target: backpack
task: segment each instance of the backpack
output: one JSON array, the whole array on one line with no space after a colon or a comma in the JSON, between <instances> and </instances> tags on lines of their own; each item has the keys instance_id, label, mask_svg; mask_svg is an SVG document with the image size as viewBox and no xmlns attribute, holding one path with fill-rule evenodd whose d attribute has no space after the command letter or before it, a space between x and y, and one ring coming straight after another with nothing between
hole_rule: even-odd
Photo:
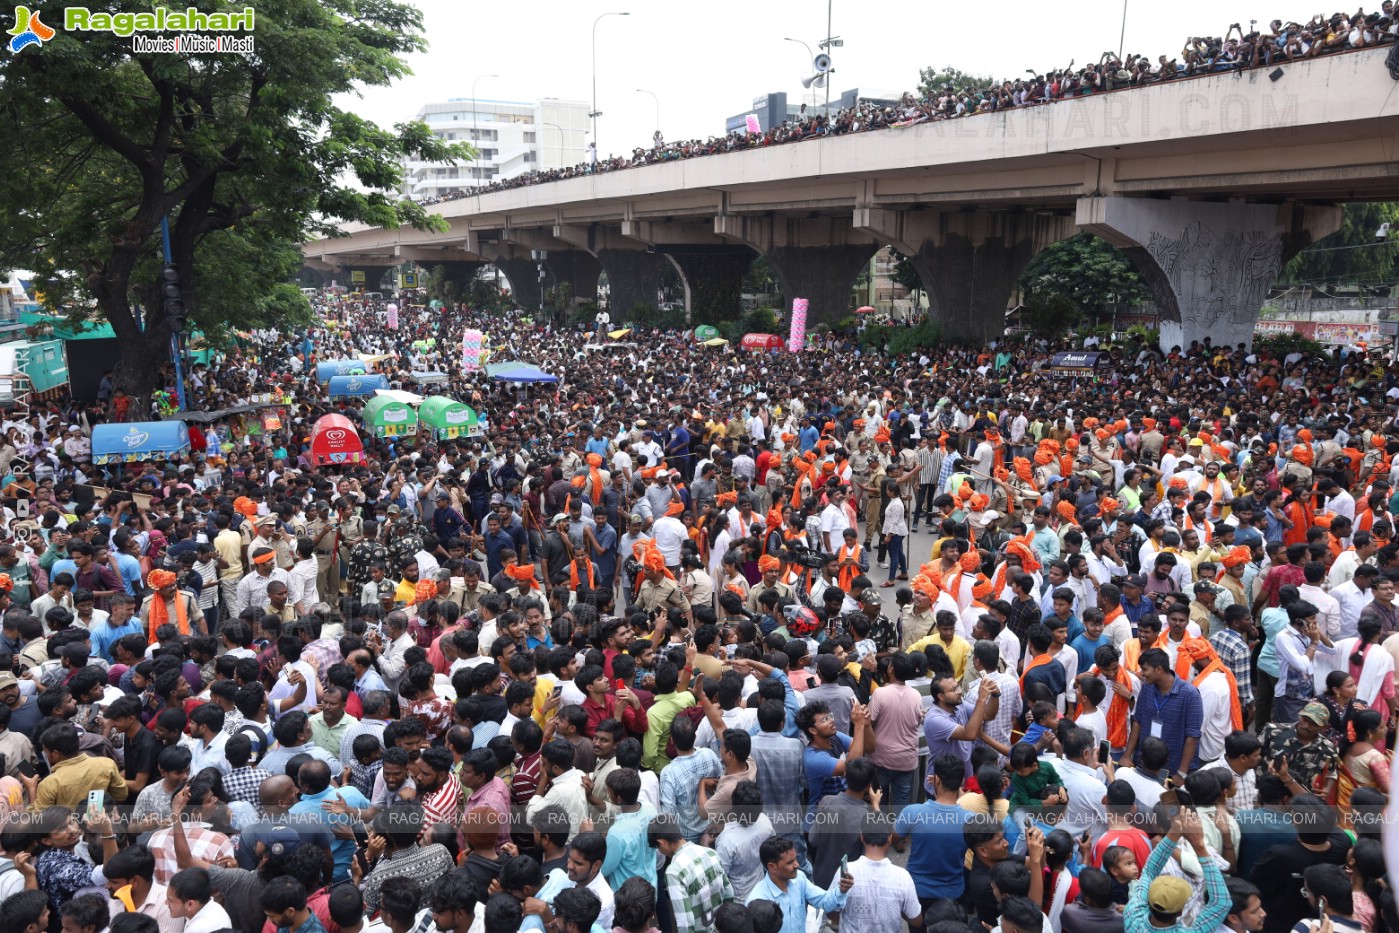
<instances>
[{"instance_id":1,"label":"backpack","mask_svg":"<svg viewBox=\"0 0 1399 933\"><path fill-rule=\"evenodd\" d=\"M267 733L258 726L252 723L246 723L238 729L236 734L248 733L252 742L254 755L250 762L251 766L259 765L268 751Z\"/></svg>"}]
</instances>

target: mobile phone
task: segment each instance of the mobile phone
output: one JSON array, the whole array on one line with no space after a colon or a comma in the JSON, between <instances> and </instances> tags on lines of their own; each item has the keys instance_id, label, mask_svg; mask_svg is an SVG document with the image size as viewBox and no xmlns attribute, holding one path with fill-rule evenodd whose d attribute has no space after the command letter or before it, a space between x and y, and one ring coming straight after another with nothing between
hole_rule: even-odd
<instances>
[{"instance_id":1,"label":"mobile phone","mask_svg":"<svg viewBox=\"0 0 1399 933\"><path fill-rule=\"evenodd\" d=\"M25 777L33 777L37 774L37 770L34 764L27 760L21 760L16 766L17 773Z\"/></svg>"},{"instance_id":2,"label":"mobile phone","mask_svg":"<svg viewBox=\"0 0 1399 933\"><path fill-rule=\"evenodd\" d=\"M101 789L89 791L87 802L87 811L91 813L95 812L99 813L104 810L105 792Z\"/></svg>"},{"instance_id":3,"label":"mobile phone","mask_svg":"<svg viewBox=\"0 0 1399 933\"><path fill-rule=\"evenodd\" d=\"M1318 896L1318 918L1324 920L1327 912L1327 903L1325 897Z\"/></svg>"},{"instance_id":4,"label":"mobile phone","mask_svg":"<svg viewBox=\"0 0 1399 933\"><path fill-rule=\"evenodd\" d=\"M1099 764L1103 764L1109 761L1110 755L1110 742L1106 740L1099 742L1098 757Z\"/></svg>"},{"instance_id":5,"label":"mobile phone","mask_svg":"<svg viewBox=\"0 0 1399 933\"><path fill-rule=\"evenodd\" d=\"M1194 808L1195 805L1191 794L1182 787L1177 787L1176 794L1177 803L1182 807Z\"/></svg>"},{"instance_id":6,"label":"mobile phone","mask_svg":"<svg viewBox=\"0 0 1399 933\"><path fill-rule=\"evenodd\" d=\"M1026 817L1023 822L1024 829L1027 833L1034 828L1035 823L1032 817Z\"/></svg>"},{"instance_id":7,"label":"mobile phone","mask_svg":"<svg viewBox=\"0 0 1399 933\"><path fill-rule=\"evenodd\" d=\"M551 695L556 697L561 695L562 689L562 684L556 684L553 688Z\"/></svg>"},{"instance_id":8,"label":"mobile phone","mask_svg":"<svg viewBox=\"0 0 1399 933\"><path fill-rule=\"evenodd\" d=\"M840 862L840 872L843 877L849 875L848 866L848 856L842 855ZM1322 909L1324 910L1324 905Z\"/></svg>"},{"instance_id":9,"label":"mobile phone","mask_svg":"<svg viewBox=\"0 0 1399 933\"><path fill-rule=\"evenodd\" d=\"M621 690L626 688L626 683L625 679L618 678L614 680L613 684L614 690Z\"/></svg>"}]
</instances>

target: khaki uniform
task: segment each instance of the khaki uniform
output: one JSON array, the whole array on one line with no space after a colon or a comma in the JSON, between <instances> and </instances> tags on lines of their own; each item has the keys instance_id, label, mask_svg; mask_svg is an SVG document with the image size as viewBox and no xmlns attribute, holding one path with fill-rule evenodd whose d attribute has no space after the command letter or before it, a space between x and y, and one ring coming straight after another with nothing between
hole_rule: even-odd
<instances>
[{"instance_id":1,"label":"khaki uniform","mask_svg":"<svg viewBox=\"0 0 1399 933\"><path fill-rule=\"evenodd\" d=\"M751 612L762 612L761 605L758 601L758 597L769 588L760 581L752 587L745 601L745 605ZM779 597L778 606L796 599L792 587L780 581L770 588L778 593Z\"/></svg>"},{"instance_id":2,"label":"khaki uniform","mask_svg":"<svg viewBox=\"0 0 1399 933\"><path fill-rule=\"evenodd\" d=\"M364 525L363 518L353 511L350 516L341 522L338 552L337 557L341 567L349 567L350 553L356 544L364 539ZM340 581L336 580L338 590Z\"/></svg>"},{"instance_id":3,"label":"khaki uniform","mask_svg":"<svg viewBox=\"0 0 1399 933\"><path fill-rule=\"evenodd\" d=\"M638 593L637 604L647 612L658 609L665 610L676 608L683 612L690 611L690 603L676 582L672 579L663 577L659 583L652 583L649 578L643 582Z\"/></svg>"},{"instance_id":4,"label":"khaki uniform","mask_svg":"<svg viewBox=\"0 0 1399 933\"><path fill-rule=\"evenodd\" d=\"M339 591L339 577L336 556L337 532L332 530L315 546L314 554L317 565L317 589L322 598L333 603ZM306 536L314 542L319 538L323 532L332 527L330 523L321 517L307 525Z\"/></svg>"}]
</instances>

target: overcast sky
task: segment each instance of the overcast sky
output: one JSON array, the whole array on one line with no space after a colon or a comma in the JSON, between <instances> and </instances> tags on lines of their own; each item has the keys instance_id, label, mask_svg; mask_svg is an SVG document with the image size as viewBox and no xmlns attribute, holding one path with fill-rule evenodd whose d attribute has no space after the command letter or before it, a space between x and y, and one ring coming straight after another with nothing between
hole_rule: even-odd
<instances>
[{"instance_id":1,"label":"overcast sky","mask_svg":"<svg viewBox=\"0 0 1399 933\"><path fill-rule=\"evenodd\" d=\"M471 96L473 78L498 73L477 83L479 99L530 101L546 97L591 100L591 36L595 17L607 11L630 11L629 17L606 17L597 25L597 95L601 152L624 152L648 143L655 128L655 102L636 88L652 89L660 99L660 126L667 140L722 134L726 116L747 112L756 96L784 90L792 103L802 99L801 77L812 73L807 51L783 37L801 38L813 47L827 35L827 4L818 0L708 0L674 3L634 0L532 0L493 3L479 0L415 0L423 12L428 51L409 60L413 75L389 88L374 88L341 104L385 127L413 116L424 103ZM858 86L862 92L914 90L921 66L938 65L1005 78L1099 58L1104 51L1118 49L1124 7L1120 0L1078 0L1070 4L1008 0L989 5L932 3L927 0L833 0L831 32L846 42L834 51L833 93ZM1305 7L1280 8L1252 3L1185 0L1163 4L1138 1L1127 8L1125 52L1177 54L1189 35L1223 35L1232 22L1310 17Z\"/></svg>"}]
</instances>

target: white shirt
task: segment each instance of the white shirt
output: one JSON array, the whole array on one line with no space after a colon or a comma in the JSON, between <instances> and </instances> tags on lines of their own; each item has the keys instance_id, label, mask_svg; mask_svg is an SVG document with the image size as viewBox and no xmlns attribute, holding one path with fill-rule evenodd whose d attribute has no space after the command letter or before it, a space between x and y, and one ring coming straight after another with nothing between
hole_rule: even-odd
<instances>
[{"instance_id":1,"label":"white shirt","mask_svg":"<svg viewBox=\"0 0 1399 933\"><path fill-rule=\"evenodd\" d=\"M1370 589L1360 590L1353 578L1333 587L1330 595L1338 603L1340 614L1340 627L1339 638L1349 638L1358 636L1358 618L1365 605L1372 601L1372 593Z\"/></svg>"},{"instance_id":2,"label":"white shirt","mask_svg":"<svg viewBox=\"0 0 1399 933\"><path fill-rule=\"evenodd\" d=\"M1136 795L1136 806L1139 813L1146 813L1154 808L1165 788L1159 781L1139 771L1134 767L1115 769L1115 778L1127 781L1132 787Z\"/></svg>"},{"instance_id":3,"label":"white shirt","mask_svg":"<svg viewBox=\"0 0 1399 933\"><path fill-rule=\"evenodd\" d=\"M1093 733L1095 738L1098 743L1108 740L1108 730L1105 711L1101 708L1091 713L1082 713L1075 721L1076 725ZM1103 702L1106 704L1110 701L1105 697Z\"/></svg>"},{"instance_id":4,"label":"white shirt","mask_svg":"<svg viewBox=\"0 0 1399 933\"><path fill-rule=\"evenodd\" d=\"M317 585L318 568L316 558L312 556L295 564L288 574L288 603L296 607L299 613L306 614L319 600Z\"/></svg>"},{"instance_id":5,"label":"white shirt","mask_svg":"<svg viewBox=\"0 0 1399 933\"><path fill-rule=\"evenodd\" d=\"M672 516L664 516L656 519L652 527L653 534L656 546L668 566L678 566L683 543L688 539L688 530L680 520Z\"/></svg>"},{"instance_id":6,"label":"white shirt","mask_svg":"<svg viewBox=\"0 0 1399 933\"><path fill-rule=\"evenodd\" d=\"M1334 594L1336 589L1353 578L1355 571L1361 562L1356 550L1348 548L1335 559L1327 576L1328 589Z\"/></svg>"},{"instance_id":7,"label":"white shirt","mask_svg":"<svg viewBox=\"0 0 1399 933\"><path fill-rule=\"evenodd\" d=\"M875 861L863 856L849 863L849 871L855 880L841 912L841 930L845 933L887 933L887 931L904 929L904 920L921 916L921 908L916 888L910 873L887 858Z\"/></svg>"},{"instance_id":8,"label":"white shirt","mask_svg":"<svg viewBox=\"0 0 1399 933\"><path fill-rule=\"evenodd\" d=\"M273 717L295 709L309 712L318 705L318 696L319 684L314 668L306 661L299 661L294 664L284 666L268 696L269 707L273 712ZM302 702L286 710L278 710L278 700L294 696L296 689L287 679L289 670L297 670L306 682L305 697Z\"/></svg>"},{"instance_id":9,"label":"white shirt","mask_svg":"<svg viewBox=\"0 0 1399 933\"><path fill-rule=\"evenodd\" d=\"M1284 696L1289 671L1294 668L1304 671L1310 674L1315 672L1314 660L1307 657L1306 652L1310 640L1296 626L1289 626L1276 638L1275 645L1280 672L1274 694L1277 698ZM1324 655L1333 656L1337 653L1334 646L1329 648L1322 642L1318 642L1315 651L1315 658Z\"/></svg>"},{"instance_id":10,"label":"white shirt","mask_svg":"<svg viewBox=\"0 0 1399 933\"><path fill-rule=\"evenodd\" d=\"M527 804L526 815L531 820L540 809L551 804L557 804L562 807L569 817L569 842L578 834L582 820L589 818L587 801L581 782L584 773L574 767L551 781L545 795L534 795Z\"/></svg>"},{"instance_id":11,"label":"white shirt","mask_svg":"<svg viewBox=\"0 0 1399 933\"><path fill-rule=\"evenodd\" d=\"M1340 637L1341 625L1341 615L1338 601L1318 586L1304 584L1298 587L1299 598L1310 603L1318 609L1318 619L1322 629L1333 641Z\"/></svg>"},{"instance_id":12,"label":"white shirt","mask_svg":"<svg viewBox=\"0 0 1399 933\"><path fill-rule=\"evenodd\" d=\"M828 551L833 552L843 544L843 533L846 528L850 527L847 515L841 506L832 503L827 505L821 514L820 523L820 531L825 539L822 543Z\"/></svg>"},{"instance_id":13,"label":"white shirt","mask_svg":"<svg viewBox=\"0 0 1399 933\"><path fill-rule=\"evenodd\" d=\"M232 922L224 907L211 898L194 916L185 919L184 933L212 933L219 930L232 928Z\"/></svg>"},{"instance_id":14,"label":"white shirt","mask_svg":"<svg viewBox=\"0 0 1399 933\"><path fill-rule=\"evenodd\" d=\"M213 767L225 774L230 773L231 767L226 758L225 747L228 738L228 734L220 730L211 741L197 740L192 750L192 759L189 772L194 775L204 768ZM308 694L311 687L308 680Z\"/></svg>"},{"instance_id":15,"label":"white shirt","mask_svg":"<svg viewBox=\"0 0 1399 933\"><path fill-rule=\"evenodd\" d=\"M1099 771L1076 762L1060 758L1053 763L1069 796L1069 801L1059 826L1077 837L1087 830L1095 843L1105 830L1107 823L1106 809L1102 801L1107 792L1106 785L1099 776Z\"/></svg>"},{"instance_id":16,"label":"white shirt","mask_svg":"<svg viewBox=\"0 0 1399 933\"><path fill-rule=\"evenodd\" d=\"M1223 672L1215 671L1203 680L1198 686L1203 708L1198 753L1201 760L1208 762L1218 759L1224 754L1224 740L1232 732L1231 701L1233 695L1228 679Z\"/></svg>"},{"instance_id":17,"label":"white shirt","mask_svg":"<svg viewBox=\"0 0 1399 933\"><path fill-rule=\"evenodd\" d=\"M1339 494L1330 498L1327 505L1328 509L1336 515L1343 516L1354 521L1355 515L1355 500L1349 492L1342 490Z\"/></svg>"}]
</instances>

